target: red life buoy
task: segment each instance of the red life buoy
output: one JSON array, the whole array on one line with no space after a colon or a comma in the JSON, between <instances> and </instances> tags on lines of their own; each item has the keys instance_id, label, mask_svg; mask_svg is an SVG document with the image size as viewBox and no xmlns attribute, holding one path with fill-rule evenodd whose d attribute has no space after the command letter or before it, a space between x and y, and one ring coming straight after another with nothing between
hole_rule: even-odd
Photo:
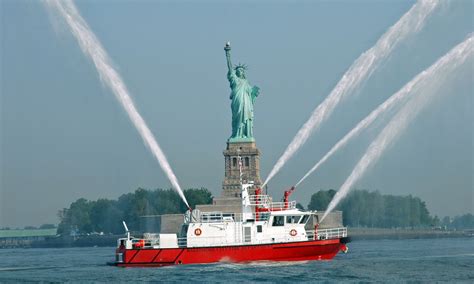
<instances>
[{"instance_id":1,"label":"red life buoy","mask_svg":"<svg viewBox=\"0 0 474 284\"><path fill-rule=\"evenodd\" d=\"M343 244L340 249L343 253L347 253L348 251L348 247L344 244Z\"/></svg>"},{"instance_id":2,"label":"red life buoy","mask_svg":"<svg viewBox=\"0 0 474 284\"><path fill-rule=\"evenodd\" d=\"M294 229L293 228L290 232L291 237L292 236L296 236L297 235L297 231Z\"/></svg>"},{"instance_id":3,"label":"red life buoy","mask_svg":"<svg viewBox=\"0 0 474 284\"><path fill-rule=\"evenodd\" d=\"M196 228L194 231L194 233L196 236L200 236L202 234L202 230L200 228Z\"/></svg>"}]
</instances>

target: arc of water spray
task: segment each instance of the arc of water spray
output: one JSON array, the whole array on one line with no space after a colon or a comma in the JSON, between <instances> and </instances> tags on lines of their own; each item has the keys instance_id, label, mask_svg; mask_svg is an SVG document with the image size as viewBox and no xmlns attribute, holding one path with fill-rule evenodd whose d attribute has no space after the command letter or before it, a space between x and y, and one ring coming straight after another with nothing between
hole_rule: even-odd
<instances>
[{"instance_id":1,"label":"arc of water spray","mask_svg":"<svg viewBox=\"0 0 474 284\"><path fill-rule=\"evenodd\" d=\"M328 96L313 112L310 117L303 125L272 169L262 186L263 187L279 172L284 165L298 150L307 140L312 133L317 130L322 123L329 117L342 98L361 85L364 81L370 77L384 59L387 58L394 48L403 40L410 35L414 34L422 28L427 18L435 9L440 3L435 0L420 0L407 12L378 40L374 46L362 54L349 68Z\"/></svg>"},{"instance_id":2,"label":"arc of water spray","mask_svg":"<svg viewBox=\"0 0 474 284\"><path fill-rule=\"evenodd\" d=\"M418 88L419 90L419 84L427 80L429 76L438 72L446 73L447 67L451 69L457 66L455 59L453 54L449 53L447 55L441 58L434 64L425 71L419 74L401 89L380 105L361 121L348 133L331 148L303 177L296 183L295 187L299 186L300 184L325 162L336 152L347 144L352 139L369 126L382 114L406 101L406 97L410 94L413 89ZM457 49L453 49L454 52Z\"/></svg>"},{"instance_id":3,"label":"arc of water spray","mask_svg":"<svg viewBox=\"0 0 474 284\"><path fill-rule=\"evenodd\" d=\"M112 65L112 61L98 39L82 17L74 3L70 0L45 0L46 6L56 10L61 17L66 21L70 30L78 42L84 54L92 60L96 68L102 82L111 89L115 96L127 113L130 119L142 138L145 144L150 150L157 160L160 166L167 176L170 182L188 208L190 208L176 177L164 153L160 147L151 131L137 109L123 80L119 74Z\"/></svg>"},{"instance_id":4,"label":"arc of water spray","mask_svg":"<svg viewBox=\"0 0 474 284\"><path fill-rule=\"evenodd\" d=\"M325 218L339 203L348 193L354 183L362 177L370 165L376 163L386 149L396 140L406 127L409 122L424 108L436 92L435 87L444 81L449 74L466 61L469 57L473 55L473 36L471 33L467 39L455 47L430 67L418 75L398 92L411 92L416 93L391 120L372 143L371 143L366 152L358 162L350 175L343 184L328 206L321 220L321 223ZM421 92L422 88L432 89L425 92ZM413 80L416 83L412 84Z\"/></svg>"},{"instance_id":5,"label":"arc of water spray","mask_svg":"<svg viewBox=\"0 0 474 284\"><path fill-rule=\"evenodd\" d=\"M336 152L347 144L348 142L373 123L379 116L403 101L409 93L409 88L404 88L398 92L391 96L391 97L381 104L366 117L361 121L348 133L331 148L294 186L297 187L307 178L315 171L325 162ZM408 84L413 85L416 83L412 81Z\"/></svg>"}]
</instances>

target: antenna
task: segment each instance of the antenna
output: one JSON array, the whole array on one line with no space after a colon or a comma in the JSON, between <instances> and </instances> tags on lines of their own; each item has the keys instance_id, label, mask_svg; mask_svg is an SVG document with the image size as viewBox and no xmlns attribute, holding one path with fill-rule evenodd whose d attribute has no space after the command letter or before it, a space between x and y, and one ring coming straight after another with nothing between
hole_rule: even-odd
<instances>
[{"instance_id":1,"label":"antenna","mask_svg":"<svg viewBox=\"0 0 474 284\"><path fill-rule=\"evenodd\" d=\"M242 175L243 177L242 168L242 158L239 154L238 158L239 160L239 179L241 186L243 183Z\"/></svg>"},{"instance_id":2,"label":"antenna","mask_svg":"<svg viewBox=\"0 0 474 284\"><path fill-rule=\"evenodd\" d=\"M124 227L127 235L127 239L130 239L130 232L127 226L125 221L122 221Z\"/></svg>"}]
</instances>

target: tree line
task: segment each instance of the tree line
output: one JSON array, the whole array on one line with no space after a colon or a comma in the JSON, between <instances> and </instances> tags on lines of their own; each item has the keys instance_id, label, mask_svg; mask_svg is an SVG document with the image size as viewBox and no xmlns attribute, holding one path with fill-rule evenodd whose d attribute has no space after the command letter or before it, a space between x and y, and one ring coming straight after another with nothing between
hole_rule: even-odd
<instances>
[{"instance_id":1,"label":"tree line","mask_svg":"<svg viewBox=\"0 0 474 284\"><path fill-rule=\"evenodd\" d=\"M140 227L140 216L184 213L187 209L183 202L175 191L170 189L166 190L160 189L150 190L139 188L134 192L121 195L117 200L103 199L92 201L81 198L73 202L70 206L59 211L60 222L58 226L58 234L101 232L119 234L123 233L122 220L126 221L131 231ZM471 213L453 218L445 217L441 220L436 216L431 216L424 201L417 197L410 195L405 196L383 195L377 191L354 190L345 198L341 202L335 209L343 211L343 222L345 226L360 227L394 228L423 227L442 227L446 229L464 229L469 228L474 229L474 217ZM196 204L212 204L212 193L205 188L193 188L183 191L191 207L195 208ZM321 190L313 194L307 207L310 210L324 211L337 191L331 190ZM299 209L303 209L302 205L298 204Z\"/></svg>"},{"instance_id":2,"label":"tree line","mask_svg":"<svg viewBox=\"0 0 474 284\"><path fill-rule=\"evenodd\" d=\"M441 220L436 216L431 216L426 206L426 203L419 198L411 195L403 196L383 195L377 191L359 190L353 190L347 197L342 200L336 208L338 210L343 211L343 222L346 226L359 227L396 228L439 226ZM336 193L334 189L328 190L321 190L312 195L308 209L324 211Z\"/></svg>"},{"instance_id":3,"label":"tree line","mask_svg":"<svg viewBox=\"0 0 474 284\"><path fill-rule=\"evenodd\" d=\"M474 230L474 215L469 213L463 215L452 218L448 217L449 216L444 217L440 224L443 229L457 230L461 230L468 229Z\"/></svg>"},{"instance_id":4,"label":"tree line","mask_svg":"<svg viewBox=\"0 0 474 284\"><path fill-rule=\"evenodd\" d=\"M150 190L139 188L134 192L121 195L117 200L103 199L99 199L95 201L91 201L81 198L73 202L70 206L59 211L58 216L60 220L58 227L58 234L70 234L71 232L81 234L85 233L98 232L118 234L124 232L122 221L126 222L130 229L134 229L139 228L140 216L149 215L155 215L183 213L188 209L182 201L178 194L172 189L163 190L163 189ZM207 189L203 188L198 189L194 188L183 191L191 207L194 208L196 204L210 204L212 201L212 195Z\"/></svg>"}]
</instances>

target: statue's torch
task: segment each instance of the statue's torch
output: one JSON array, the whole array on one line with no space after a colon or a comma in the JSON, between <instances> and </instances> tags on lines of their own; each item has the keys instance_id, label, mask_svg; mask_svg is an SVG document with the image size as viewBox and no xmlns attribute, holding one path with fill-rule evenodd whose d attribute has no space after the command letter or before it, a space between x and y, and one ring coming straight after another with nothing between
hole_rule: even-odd
<instances>
[{"instance_id":1,"label":"statue's torch","mask_svg":"<svg viewBox=\"0 0 474 284\"><path fill-rule=\"evenodd\" d=\"M226 42L224 49L226 52L231 50L230 42Z\"/></svg>"}]
</instances>

